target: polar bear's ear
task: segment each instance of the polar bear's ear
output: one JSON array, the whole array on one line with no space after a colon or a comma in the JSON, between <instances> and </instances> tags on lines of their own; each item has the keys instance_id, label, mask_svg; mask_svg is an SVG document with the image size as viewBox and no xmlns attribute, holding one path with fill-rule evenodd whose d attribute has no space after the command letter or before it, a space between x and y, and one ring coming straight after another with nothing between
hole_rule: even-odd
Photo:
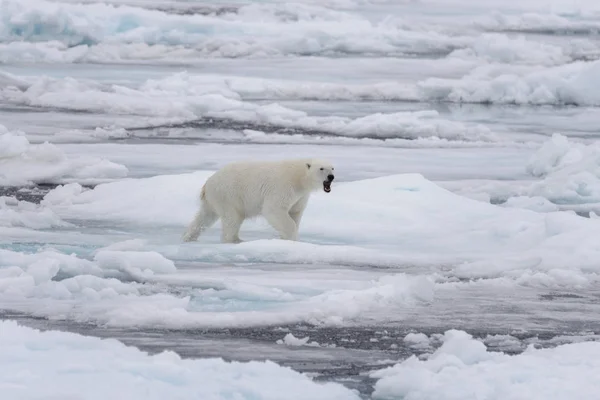
<instances>
[{"instance_id":1,"label":"polar bear's ear","mask_svg":"<svg viewBox=\"0 0 600 400\"><path fill-rule=\"evenodd\" d=\"M311 168L311 164L309 163L306 164L306 165L309 170Z\"/></svg>"}]
</instances>

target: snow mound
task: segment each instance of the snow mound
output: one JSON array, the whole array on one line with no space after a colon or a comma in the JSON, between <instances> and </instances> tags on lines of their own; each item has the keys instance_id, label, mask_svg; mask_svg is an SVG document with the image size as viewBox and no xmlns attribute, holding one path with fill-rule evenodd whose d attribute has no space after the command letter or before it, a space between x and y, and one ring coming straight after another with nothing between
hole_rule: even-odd
<instances>
[{"instance_id":1,"label":"snow mound","mask_svg":"<svg viewBox=\"0 0 600 400\"><path fill-rule=\"evenodd\" d=\"M564 64L573 60L571 56L566 50L559 46L531 41L521 37L514 38L501 34L496 34L484 33L477 38L469 47L459 49L452 52L448 57L463 59L473 58L485 60L489 62L498 62L508 64L545 65L549 66Z\"/></svg>"},{"instance_id":2,"label":"snow mound","mask_svg":"<svg viewBox=\"0 0 600 400\"><path fill-rule=\"evenodd\" d=\"M31 144L23 132L9 132L5 127L0 125L0 185L14 186L31 184L33 182L51 183L75 180L85 183L91 183L125 177L128 172L127 167L100 158L85 156L70 158L58 147L48 142L40 144Z\"/></svg>"},{"instance_id":3,"label":"snow mound","mask_svg":"<svg viewBox=\"0 0 600 400\"><path fill-rule=\"evenodd\" d=\"M512 72L507 67L494 65L478 67L469 74L459 79L450 79L430 78L418 84L423 99L441 101L473 103L557 105L600 106L600 94L592 88L600 84L600 60L589 62L577 62L556 67L543 69L538 68L513 68Z\"/></svg>"},{"instance_id":4,"label":"snow mound","mask_svg":"<svg viewBox=\"0 0 600 400\"><path fill-rule=\"evenodd\" d=\"M532 197L524 196L515 196L507 199L507 201L501 204L502 207L521 208L541 212L547 212L558 211L559 207L544 197L536 196Z\"/></svg>"},{"instance_id":5,"label":"snow mound","mask_svg":"<svg viewBox=\"0 0 600 400\"><path fill-rule=\"evenodd\" d=\"M113 269L125 272L133 276L151 276L155 273L164 273L175 272L176 268L173 262L156 252L129 251L107 250L100 250L95 254L94 259L102 269Z\"/></svg>"},{"instance_id":6,"label":"snow mound","mask_svg":"<svg viewBox=\"0 0 600 400\"><path fill-rule=\"evenodd\" d=\"M316 400L358 400L360 396L339 384L331 383L320 384L313 381L307 376L269 361L261 362L254 361L246 363L228 362L218 358L187 360L169 350L152 356L133 347L128 347L113 339L102 339L55 331L44 332L21 326L13 321L0 321L0 352L4 355L0 364L0 382L5 398L68 398L79 395L91 400L122 397L155 399L176 398L183 400L201 399L212 400L238 399L243 400L297 400L310 398ZM31 376L35 376L35 385L31 384Z\"/></svg>"},{"instance_id":7,"label":"snow mound","mask_svg":"<svg viewBox=\"0 0 600 400\"><path fill-rule=\"evenodd\" d=\"M474 400L484 398L491 400L516 399L564 400L574 396L579 399L594 400L600 390L600 382L595 378L600 372L600 343L593 342L569 344L554 348L537 350L531 346L521 354L512 356L501 353L488 352L484 344L462 331L451 330L445 333L443 345L426 360L420 360L414 356L392 367L370 373L371 377L378 379L373 396L376 400L407 399L434 400Z\"/></svg>"},{"instance_id":8,"label":"snow mound","mask_svg":"<svg viewBox=\"0 0 600 400\"><path fill-rule=\"evenodd\" d=\"M541 182L537 182L530 188L530 195L541 196L559 204L572 204L595 203L600 202L600 144L594 143L587 145L570 141L565 136L558 134L554 134L551 139L544 143L533 155L527 165L527 172L536 177L542 178Z\"/></svg>"}]
</instances>

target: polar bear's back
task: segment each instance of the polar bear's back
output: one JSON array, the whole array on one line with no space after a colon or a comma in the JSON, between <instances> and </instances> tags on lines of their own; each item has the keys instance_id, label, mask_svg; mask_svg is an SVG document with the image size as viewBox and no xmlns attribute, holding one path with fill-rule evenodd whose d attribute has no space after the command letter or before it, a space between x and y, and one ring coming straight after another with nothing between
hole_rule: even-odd
<instances>
[{"instance_id":1,"label":"polar bear's back","mask_svg":"<svg viewBox=\"0 0 600 400\"><path fill-rule=\"evenodd\" d=\"M264 203L267 198L284 203L288 202L288 198L297 196L304 185L306 164L305 160L287 160L285 161L249 161L237 162L228 164L213 174L207 181L205 185L205 194L208 200L216 209L235 210L245 217L252 217L260 214Z\"/></svg>"}]
</instances>

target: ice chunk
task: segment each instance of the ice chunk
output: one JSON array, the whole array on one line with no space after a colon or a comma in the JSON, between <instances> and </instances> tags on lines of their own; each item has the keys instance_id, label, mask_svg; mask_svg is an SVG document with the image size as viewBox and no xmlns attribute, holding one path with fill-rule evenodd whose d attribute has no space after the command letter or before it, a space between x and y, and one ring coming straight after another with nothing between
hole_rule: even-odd
<instances>
[{"instance_id":1,"label":"ice chunk","mask_svg":"<svg viewBox=\"0 0 600 400\"><path fill-rule=\"evenodd\" d=\"M120 178L126 176L128 171L125 166L111 162L107 160L84 156L70 158L56 146L48 142L40 144L31 144L22 132L10 132L2 127L5 132L0 134L0 185L25 185L35 182L59 182L71 179L92 182L103 179Z\"/></svg>"},{"instance_id":2,"label":"ice chunk","mask_svg":"<svg viewBox=\"0 0 600 400\"><path fill-rule=\"evenodd\" d=\"M156 252L150 251L146 252L142 251L129 251L107 250L100 250L95 254L94 259L102 269L114 269L125 272L134 276L150 276L156 273L167 273L176 271L175 263Z\"/></svg>"},{"instance_id":3,"label":"ice chunk","mask_svg":"<svg viewBox=\"0 0 600 400\"><path fill-rule=\"evenodd\" d=\"M533 175L542 178L541 182L536 182L530 189L530 195L542 196L556 203L565 204L600 203L600 147L599 143L586 144L569 141L566 137L559 134L554 134L551 139L544 143L541 147L531 158L527 166L527 171Z\"/></svg>"},{"instance_id":4,"label":"ice chunk","mask_svg":"<svg viewBox=\"0 0 600 400\"><path fill-rule=\"evenodd\" d=\"M49 208L25 201L18 201L15 197L0 196L0 227L22 227L34 229L46 229L56 227L66 227L72 225L64 221Z\"/></svg>"},{"instance_id":5,"label":"ice chunk","mask_svg":"<svg viewBox=\"0 0 600 400\"><path fill-rule=\"evenodd\" d=\"M510 71L504 67L492 66L486 66L477 68L468 75L459 79L450 79L430 78L419 83L420 90L424 99L456 102L475 103L490 103L509 104L562 105L596 106L600 105L600 94L592 89L591 82L600 82L600 61L578 62L545 69L537 68L517 69Z\"/></svg>"},{"instance_id":6,"label":"ice chunk","mask_svg":"<svg viewBox=\"0 0 600 400\"><path fill-rule=\"evenodd\" d=\"M281 339L276 342L278 344L284 344L288 346L303 346L318 347L321 345L317 342L313 341L309 342L310 337L308 336L303 338L299 338L295 337L292 333L288 333Z\"/></svg>"},{"instance_id":7,"label":"ice chunk","mask_svg":"<svg viewBox=\"0 0 600 400\"><path fill-rule=\"evenodd\" d=\"M404 337L403 341L413 348L425 350L430 348L430 339L426 334L422 333L409 333Z\"/></svg>"},{"instance_id":8,"label":"ice chunk","mask_svg":"<svg viewBox=\"0 0 600 400\"><path fill-rule=\"evenodd\" d=\"M595 377L600 371L600 343L594 342L567 344L555 348L537 349L530 347L522 354L511 356L502 353L488 352L484 344L463 331L447 331L444 336L444 343L434 354L424 361L418 359L414 356L392 367L370 373L371 377L378 379L373 395L373 399L396 399L449 400L453 399L472 400L484 398L494 400L524 398L546 400L563 400L574 395L581 399L594 399L600 389L600 383Z\"/></svg>"}]
</instances>

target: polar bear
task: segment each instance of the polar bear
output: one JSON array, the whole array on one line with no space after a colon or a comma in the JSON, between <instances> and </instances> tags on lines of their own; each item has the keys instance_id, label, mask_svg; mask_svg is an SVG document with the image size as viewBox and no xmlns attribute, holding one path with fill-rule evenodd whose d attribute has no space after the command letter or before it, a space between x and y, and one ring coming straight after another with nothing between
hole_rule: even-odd
<instances>
[{"instance_id":1,"label":"polar bear","mask_svg":"<svg viewBox=\"0 0 600 400\"><path fill-rule=\"evenodd\" d=\"M329 161L316 159L292 159L277 161L248 161L231 163L216 172L205 182L200 194L201 206L183 236L183 242L195 241L201 233L210 227L220 218L222 224L221 243L240 243L239 230L245 219L262 215L284 240L297 240L299 224L311 193L322 189L328 194L331 190L331 184L334 179L334 168Z\"/></svg>"}]
</instances>

